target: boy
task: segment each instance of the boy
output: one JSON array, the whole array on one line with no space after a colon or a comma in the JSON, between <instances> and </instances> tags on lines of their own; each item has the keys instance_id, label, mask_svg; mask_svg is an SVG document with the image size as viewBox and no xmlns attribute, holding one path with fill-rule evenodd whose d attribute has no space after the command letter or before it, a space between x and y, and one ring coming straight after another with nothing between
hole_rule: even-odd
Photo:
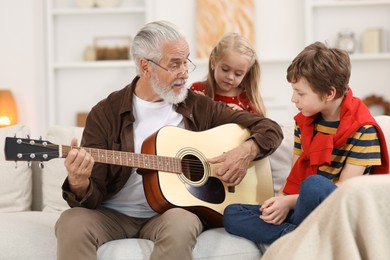
<instances>
[{"instance_id":1,"label":"boy","mask_svg":"<svg viewBox=\"0 0 390 260\"><path fill-rule=\"evenodd\" d=\"M306 47L292 62L287 71L287 79L292 85L293 91L292 100L300 112L294 117L295 121L293 167L279 195L268 200L262 206L234 204L227 207L224 213L224 224L227 231L259 243L270 244L281 236L293 230L339 185L348 179L366 174L383 173L388 173L389 165L388 151L382 131L362 101L352 95L352 91L348 86L351 66L348 54L344 51L328 47L322 43L317 42Z\"/></svg>"}]
</instances>

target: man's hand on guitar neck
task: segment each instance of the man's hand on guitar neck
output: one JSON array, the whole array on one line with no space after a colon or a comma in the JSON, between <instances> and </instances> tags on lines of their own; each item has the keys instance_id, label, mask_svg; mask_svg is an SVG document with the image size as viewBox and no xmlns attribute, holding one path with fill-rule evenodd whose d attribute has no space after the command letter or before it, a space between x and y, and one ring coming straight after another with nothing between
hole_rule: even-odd
<instances>
[{"instance_id":1,"label":"man's hand on guitar neck","mask_svg":"<svg viewBox=\"0 0 390 260\"><path fill-rule=\"evenodd\" d=\"M221 165L216 172L216 175L229 186L235 186L239 184L245 176L250 163L255 159L257 155L260 151L258 146L254 141L250 139L237 147L216 157L208 159L209 163L214 164L220 163Z\"/></svg>"},{"instance_id":2,"label":"man's hand on guitar neck","mask_svg":"<svg viewBox=\"0 0 390 260\"><path fill-rule=\"evenodd\" d=\"M68 182L71 190L76 196L79 201L84 197L87 192L90 182L89 178L91 175L92 169L94 164L94 160L92 156L83 149L72 149L68 154L66 158L64 163L68 173ZM73 138L71 142L71 147L77 147L77 139Z\"/></svg>"}]
</instances>

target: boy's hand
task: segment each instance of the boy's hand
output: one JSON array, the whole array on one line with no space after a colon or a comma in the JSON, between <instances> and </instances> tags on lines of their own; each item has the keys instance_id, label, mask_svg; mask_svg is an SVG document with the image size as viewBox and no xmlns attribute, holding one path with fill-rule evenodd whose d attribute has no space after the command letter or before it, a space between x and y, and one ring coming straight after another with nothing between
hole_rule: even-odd
<instances>
[{"instance_id":1,"label":"boy's hand","mask_svg":"<svg viewBox=\"0 0 390 260\"><path fill-rule=\"evenodd\" d=\"M273 197L265 201L260 208L261 213L260 218L266 222L272 224L276 225L280 225L286 218L290 209L290 205L287 196L276 196L278 197Z\"/></svg>"}]
</instances>

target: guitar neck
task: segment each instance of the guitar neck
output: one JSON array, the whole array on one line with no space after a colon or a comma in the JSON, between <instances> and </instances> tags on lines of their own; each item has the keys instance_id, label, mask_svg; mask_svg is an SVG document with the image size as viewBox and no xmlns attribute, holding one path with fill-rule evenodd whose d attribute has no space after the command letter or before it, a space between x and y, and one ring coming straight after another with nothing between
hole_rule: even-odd
<instances>
[{"instance_id":1,"label":"guitar neck","mask_svg":"<svg viewBox=\"0 0 390 260\"><path fill-rule=\"evenodd\" d=\"M128 152L108 150L91 148L82 147L84 149L94 158L95 162L131 167L145 169L161 171L175 173L182 173L181 161L180 159L172 157L144 154L139 154ZM81 147L76 147L61 145L59 149L61 152L60 158L61 157L65 158L72 149L80 149Z\"/></svg>"}]
</instances>

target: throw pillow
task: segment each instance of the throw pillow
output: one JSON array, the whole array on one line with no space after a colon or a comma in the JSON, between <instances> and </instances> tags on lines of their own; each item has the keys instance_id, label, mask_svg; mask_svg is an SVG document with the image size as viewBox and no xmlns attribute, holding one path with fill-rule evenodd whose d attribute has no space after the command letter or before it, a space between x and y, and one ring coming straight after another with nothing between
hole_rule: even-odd
<instances>
[{"instance_id":1,"label":"throw pillow","mask_svg":"<svg viewBox=\"0 0 390 260\"><path fill-rule=\"evenodd\" d=\"M294 123L292 120L291 122L279 123L282 129L284 136L284 138L281 144L275 152L269 157L271 166L274 186L275 195L278 193L281 187L284 183L291 169L292 159L293 154L294 136Z\"/></svg>"},{"instance_id":2,"label":"throw pillow","mask_svg":"<svg viewBox=\"0 0 390 260\"><path fill-rule=\"evenodd\" d=\"M12 212L27 211L31 209L32 195L32 171L27 162L21 161L16 162L12 161L6 161L4 151L5 141L6 137L14 137L27 138L31 131L26 126L20 125L15 125L8 127L0 128L0 212Z\"/></svg>"},{"instance_id":3,"label":"throw pillow","mask_svg":"<svg viewBox=\"0 0 390 260\"><path fill-rule=\"evenodd\" d=\"M62 189L61 187L64 181L67 176L67 172L64 163L65 158L57 158L44 163L44 167L42 170L42 187L43 211L51 212L56 211L62 211L69 208L68 204L65 201L62 197ZM49 128L46 138L49 141L55 144L62 145L70 145L72 138L77 138L79 144L82 136L83 129L82 127L62 126L53 126Z\"/></svg>"}]
</instances>

